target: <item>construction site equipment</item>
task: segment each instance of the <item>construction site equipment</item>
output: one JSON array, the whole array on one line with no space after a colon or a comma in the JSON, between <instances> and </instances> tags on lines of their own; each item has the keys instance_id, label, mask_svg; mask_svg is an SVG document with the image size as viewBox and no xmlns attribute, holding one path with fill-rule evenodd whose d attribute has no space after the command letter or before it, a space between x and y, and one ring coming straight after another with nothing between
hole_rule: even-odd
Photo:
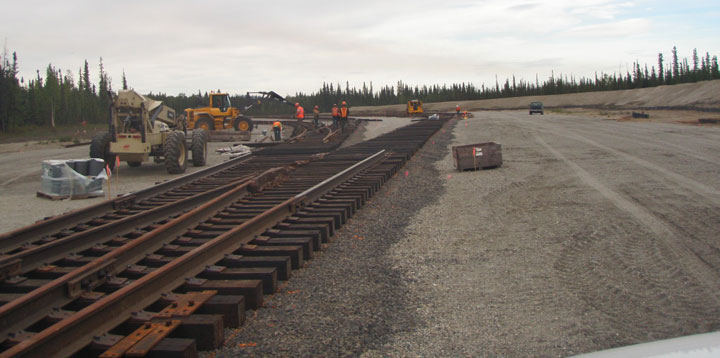
<instances>
[{"instance_id":1,"label":"construction site equipment","mask_svg":"<svg viewBox=\"0 0 720 358\"><path fill-rule=\"evenodd\" d=\"M152 155L156 163L164 162L167 172L171 174L177 174L185 172L188 159L188 150L192 152L193 165L202 166L206 164L208 135L203 129L194 129L189 144L186 138L187 126L183 118L176 116L175 111L161 102L144 96L132 90L120 90L116 96L111 93L111 101L109 132L99 134L94 137L90 146L90 157L95 158L102 158L112 170L117 161L126 161L130 167L138 167Z\"/></svg>"},{"instance_id":2,"label":"construction site equipment","mask_svg":"<svg viewBox=\"0 0 720 358\"><path fill-rule=\"evenodd\" d=\"M408 101L407 106L407 113L408 115L415 114L419 114L424 113L423 107L423 102L419 100L415 99L413 100Z\"/></svg>"},{"instance_id":3,"label":"construction site equipment","mask_svg":"<svg viewBox=\"0 0 720 358\"><path fill-rule=\"evenodd\" d=\"M454 163L458 171L470 169L474 170L496 168L502 166L502 149L500 144L492 142L485 143L482 143L459 146L453 146L452 148Z\"/></svg>"},{"instance_id":4,"label":"construction site equipment","mask_svg":"<svg viewBox=\"0 0 720 358\"><path fill-rule=\"evenodd\" d=\"M209 103L208 107L194 108L185 109L186 116L189 128L208 130L217 130L233 128L237 131L251 131L253 128L253 123L251 119L242 115L241 110L231 105L230 98L227 93L211 93L209 97Z\"/></svg>"},{"instance_id":5,"label":"construction site equipment","mask_svg":"<svg viewBox=\"0 0 720 358\"><path fill-rule=\"evenodd\" d=\"M252 131L254 124L251 118L242 114L256 104L254 103L250 104L241 109L231 105L229 93L211 93L209 97L210 102L208 107L194 108L185 109L188 124L188 128L210 130L217 130L233 128L237 131ZM246 97L253 102L261 103L266 100L276 100L291 105L287 100L273 91L261 92L247 92Z\"/></svg>"}]
</instances>

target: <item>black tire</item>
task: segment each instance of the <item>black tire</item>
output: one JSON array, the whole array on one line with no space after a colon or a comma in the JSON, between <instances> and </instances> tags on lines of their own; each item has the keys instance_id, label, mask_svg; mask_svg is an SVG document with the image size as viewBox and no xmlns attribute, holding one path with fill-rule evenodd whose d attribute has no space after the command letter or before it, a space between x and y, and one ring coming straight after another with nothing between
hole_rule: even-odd
<instances>
[{"instance_id":1,"label":"black tire","mask_svg":"<svg viewBox=\"0 0 720 358\"><path fill-rule=\"evenodd\" d=\"M142 162L138 161L128 161L127 163L129 167L137 167L141 166Z\"/></svg>"},{"instance_id":2,"label":"black tire","mask_svg":"<svg viewBox=\"0 0 720 358\"><path fill-rule=\"evenodd\" d=\"M199 129L195 129L197 130L193 130L191 147L192 155L192 161L194 166L202 166L206 165L207 159L207 147L208 135L206 131Z\"/></svg>"},{"instance_id":3,"label":"black tire","mask_svg":"<svg viewBox=\"0 0 720 358\"><path fill-rule=\"evenodd\" d=\"M110 152L110 143L112 138L110 133L104 132L106 133L100 133L94 136L91 142L90 147L90 158L96 158L103 159L112 171L115 165L115 155Z\"/></svg>"},{"instance_id":4,"label":"black tire","mask_svg":"<svg viewBox=\"0 0 720 358\"><path fill-rule=\"evenodd\" d=\"M187 167L187 151L184 132L179 131L174 131L169 133L164 147L164 154L166 170L170 174L177 174L184 173Z\"/></svg>"},{"instance_id":5,"label":"black tire","mask_svg":"<svg viewBox=\"0 0 720 358\"><path fill-rule=\"evenodd\" d=\"M252 131L254 127L254 124L251 118L242 116L240 116L234 119L233 126L236 132L237 131Z\"/></svg>"},{"instance_id":6,"label":"black tire","mask_svg":"<svg viewBox=\"0 0 720 358\"><path fill-rule=\"evenodd\" d=\"M196 121L193 129L198 129L215 130L214 121L210 118L206 116L203 116Z\"/></svg>"}]
</instances>

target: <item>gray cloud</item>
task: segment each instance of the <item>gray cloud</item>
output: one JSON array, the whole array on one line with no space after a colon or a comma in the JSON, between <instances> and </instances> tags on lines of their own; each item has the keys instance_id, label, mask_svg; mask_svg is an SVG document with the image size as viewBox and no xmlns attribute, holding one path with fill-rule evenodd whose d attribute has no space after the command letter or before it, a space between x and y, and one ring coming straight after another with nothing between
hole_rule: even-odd
<instances>
[{"instance_id":1,"label":"gray cloud","mask_svg":"<svg viewBox=\"0 0 720 358\"><path fill-rule=\"evenodd\" d=\"M7 47L18 52L21 72L24 77L34 77L36 68L43 72L48 63L77 73L84 60L89 60L94 81L100 56L117 88L124 68L131 86L143 92L191 93L219 89L235 92L273 89L285 94L314 91L324 82L373 82L376 88L383 84L395 84L397 80L421 84L467 81L494 83L494 74L534 79L537 72L543 79L553 70L582 75L637 59L653 64L658 51L671 48L673 44L688 49L695 47L716 54L718 25L682 23L686 31L695 30L692 39L678 37L671 29L680 22L655 24L668 17L652 17L652 12L636 4L649 1L576 0L532 1L523 0L447 1L442 3L426 0L335 2L317 0L261 2L214 0L201 2L179 0L105 2L86 0L48 2L33 0L6 4L0 18L0 36L7 40ZM657 4L657 8L668 8L670 4Z\"/></svg>"}]
</instances>

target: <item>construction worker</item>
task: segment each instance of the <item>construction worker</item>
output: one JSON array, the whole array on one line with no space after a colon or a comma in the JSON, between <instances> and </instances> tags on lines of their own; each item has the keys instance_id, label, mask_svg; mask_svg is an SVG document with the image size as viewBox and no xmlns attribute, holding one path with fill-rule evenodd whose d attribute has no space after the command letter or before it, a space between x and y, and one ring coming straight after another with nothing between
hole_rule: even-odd
<instances>
[{"instance_id":1,"label":"construction worker","mask_svg":"<svg viewBox=\"0 0 720 358\"><path fill-rule=\"evenodd\" d=\"M460 115L461 108L459 104L457 104L455 110L456 108L456 114L459 119Z\"/></svg>"},{"instance_id":2,"label":"construction worker","mask_svg":"<svg viewBox=\"0 0 720 358\"><path fill-rule=\"evenodd\" d=\"M319 127L319 114L320 116L319 106L317 105L315 105L313 111L313 119L314 127L317 128Z\"/></svg>"},{"instance_id":3,"label":"construction worker","mask_svg":"<svg viewBox=\"0 0 720 358\"><path fill-rule=\"evenodd\" d=\"M282 126L281 122L276 120L273 124L273 131L275 136L274 140L277 141L281 141L282 138L281 137Z\"/></svg>"},{"instance_id":4,"label":"construction worker","mask_svg":"<svg viewBox=\"0 0 720 358\"><path fill-rule=\"evenodd\" d=\"M342 101L340 111L340 125L343 133L348 120L349 110L346 101Z\"/></svg>"},{"instance_id":5,"label":"construction worker","mask_svg":"<svg viewBox=\"0 0 720 358\"><path fill-rule=\"evenodd\" d=\"M337 128L339 117L339 109L337 106L337 104L333 104L332 111L331 110L332 115L333 123L332 122L333 127Z\"/></svg>"},{"instance_id":6,"label":"construction worker","mask_svg":"<svg viewBox=\"0 0 720 358\"><path fill-rule=\"evenodd\" d=\"M300 104L296 102L295 105L296 110L295 117L297 119L301 121L304 119L304 109Z\"/></svg>"}]
</instances>

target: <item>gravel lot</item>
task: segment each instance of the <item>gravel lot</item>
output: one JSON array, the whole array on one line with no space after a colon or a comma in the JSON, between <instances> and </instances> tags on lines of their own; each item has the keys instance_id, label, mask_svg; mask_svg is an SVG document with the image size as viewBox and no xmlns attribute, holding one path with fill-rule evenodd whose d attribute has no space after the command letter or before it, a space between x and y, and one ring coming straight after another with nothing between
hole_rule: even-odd
<instances>
[{"instance_id":1,"label":"gravel lot","mask_svg":"<svg viewBox=\"0 0 720 358\"><path fill-rule=\"evenodd\" d=\"M619 346L720 329L720 246L718 242L720 205L720 128L669 124L616 122L580 115L528 116L526 111L478 112L473 119L452 123L431 139L398 176L389 182L337 235L334 241L268 299L262 309L251 312L245 326L227 332L225 349L203 353L203 357L266 356L311 356L418 357L451 356L560 357ZM39 170L39 161L55 154L67 158L86 153L84 146L76 153L67 149L0 154L0 194L4 228L8 218L41 218L43 207L90 203L86 201L52 202L30 197L40 187L30 170ZM491 141L502 143L505 163L500 169L460 173L453 169L449 146ZM155 174L167 180L162 166L153 174L132 175L134 169L123 166L119 175L135 185L148 184ZM380 131L372 125L386 122L368 122L363 137Z\"/></svg>"},{"instance_id":2,"label":"gravel lot","mask_svg":"<svg viewBox=\"0 0 720 358\"><path fill-rule=\"evenodd\" d=\"M439 133L408 165L404 173L392 180L339 234L335 242L303 269L240 329L229 331L227 347L205 356L361 356L365 357L452 356L561 357L630 344L720 329L718 224L719 190L718 129L651 123L621 123L578 116L528 116L525 111L476 113L476 118L456 124L453 132ZM458 173L452 167L449 146L490 141L503 143L505 164L501 169Z\"/></svg>"},{"instance_id":3,"label":"gravel lot","mask_svg":"<svg viewBox=\"0 0 720 358\"><path fill-rule=\"evenodd\" d=\"M24 143L12 143L0 145L0 215L0 233L10 231L31 224L48 216L57 215L94 204L106 200L108 196L76 200L62 200L52 201L47 199L36 197L36 192L41 190L41 164L43 160L54 159L81 159L89 157L89 145L67 148L56 143L40 144L34 141ZM111 192L112 196L140 190L161 182L179 177L185 174L168 174L163 163L157 164L150 159L139 167L130 167L123 161L118 168L120 174L113 177ZM234 143L228 142L210 142L208 146L208 154L207 165L220 164L228 158L215 153L216 148L227 147ZM195 168L189 160L185 175L206 168L206 166ZM253 131L254 140L262 137L261 131L270 127L264 125ZM290 135L287 130L284 135Z\"/></svg>"}]
</instances>

